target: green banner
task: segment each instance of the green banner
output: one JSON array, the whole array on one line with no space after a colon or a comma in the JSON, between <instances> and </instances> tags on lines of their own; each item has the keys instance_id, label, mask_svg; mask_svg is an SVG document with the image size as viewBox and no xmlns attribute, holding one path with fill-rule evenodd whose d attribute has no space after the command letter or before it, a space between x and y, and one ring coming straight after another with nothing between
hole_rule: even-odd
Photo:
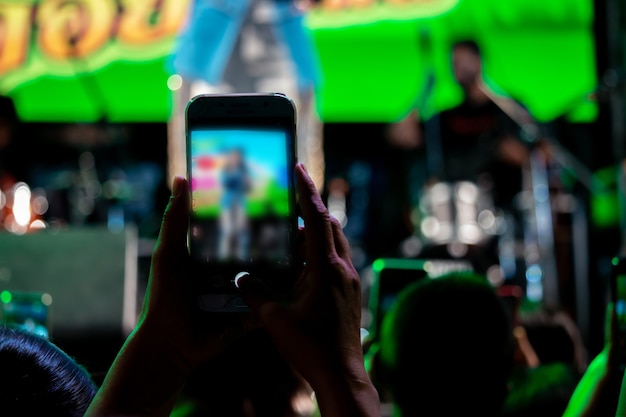
<instances>
[{"instance_id":1,"label":"green banner","mask_svg":"<svg viewBox=\"0 0 626 417\"><path fill-rule=\"evenodd\" d=\"M399 119L420 101L420 112L424 115L455 105L461 96L452 76L450 54L450 43L461 38L477 39L483 49L485 79L493 89L518 99L542 122L565 114L574 121L592 121L597 114L597 105L589 99L596 85L594 40L592 31L593 5L591 0L323 0L310 10L307 20L320 59L323 82L316 91L318 112L324 121L389 121ZM104 117L113 122L168 121L172 110L172 95L166 83L171 75L171 57L177 34L183 29L192 0L64 0L14 1L0 0L0 93L14 97L21 119L28 121L94 121ZM426 88L429 75L436 80L433 89Z\"/></svg>"},{"instance_id":2,"label":"green banner","mask_svg":"<svg viewBox=\"0 0 626 417\"><path fill-rule=\"evenodd\" d=\"M597 83L595 68L595 48L593 32L593 4L591 0L461 0L457 3L441 1L441 8L433 7L434 1L407 0L403 5L407 18L402 20L397 12L402 10L394 1L377 1L374 8L346 4L345 8L337 10L327 6L336 0L329 0L309 15L309 21L321 60L325 83L319 88L318 109L323 119L329 121L383 121L396 120L407 114L421 96L423 103L419 110L426 117L433 112L456 105L461 98L461 93L453 78L450 49L453 42L462 39L475 39L482 47L485 80L495 91L512 97L523 103L538 120L546 121L566 114L571 120L582 122L595 120L598 106L590 99ZM429 6L421 17L410 18L409 5L419 8L425 4ZM395 19L378 19L373 9L387 8L386 15ZM427 90L427 79L431 74L435 80L434 88ZM348 19L350 15L351 26L342 26Z\"/></svg>"},{"instance_id":3,"label":"green banner","mask_svg":"<svg viewBox=\"0 0 626 417\"><path fill-rule=\"evenodd\" d=\"M15 100L20 117L27 121L92 121L105 117L112 121L167 121L171 110L171 92L167 89L168 63L175 39L186 18L190 2L186 0L165 0L158 2L151 0L79 0L75 1L57 0L0 2L0 93L10 95Z\"/></svg>"}]
</instances>

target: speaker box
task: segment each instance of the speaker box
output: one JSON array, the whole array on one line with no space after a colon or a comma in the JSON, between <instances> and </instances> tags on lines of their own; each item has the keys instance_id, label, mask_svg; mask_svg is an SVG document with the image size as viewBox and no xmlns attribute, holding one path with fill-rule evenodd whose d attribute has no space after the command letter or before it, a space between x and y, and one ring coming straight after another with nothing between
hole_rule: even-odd
<instances>
[{"instance_id":1,"label":"speaker box","mask_svg":"<svg viewBox=\"0 0 626 417\"><path fill-rule=\"evenodd\" d=\"M0 290L48 293L53 298L49 310L50 338L57 341L103 338L111 336L122 338L129 334L136 322L137 312L137 238L135 229L130 228L120 232L112 232L103 227L71 228L64 230L44 230L23 235L0 233Z\"/></svg>"}]
</instances>

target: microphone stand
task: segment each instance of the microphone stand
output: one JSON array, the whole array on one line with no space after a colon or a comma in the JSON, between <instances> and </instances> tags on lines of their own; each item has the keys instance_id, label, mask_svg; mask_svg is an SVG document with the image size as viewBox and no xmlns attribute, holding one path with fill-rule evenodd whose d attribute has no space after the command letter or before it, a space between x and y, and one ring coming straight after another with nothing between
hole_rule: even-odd
<instances>
[{"instance_id":1,"label":"microphone stand","mask_svg":"<svg viewBox=\"0 0 626 417\"><path fill-rule=\"evenodd\" d=\"M105 97L102 90L95 80L84 59L81 58L77 47L79 38L78 35L71 35L68 39L70 50L69 58L74 67L74 72L80 80L87 97L93 101L97 110L98 118L96 124L100 126L106 133L108 125L105 101ZM88 185L85 179L89 179L93 182L97 182L100 189L104 187L98 176L95 164L96 161L93 155L89 156L90 162L86 164L80 162L84 159L82 151L79 157L79 178L83 179L74 185L80 190L77 192L78 198L75 204L86 204L91 208L89 215L96 211L96 207L98 196L89 191ZM109 207L107 207L107 223L110 223L110 219L114 208L109 200ZM86 214L81 213L77 219L82 224L85 220Z\"/></svg>"},{"instance_id":2,"label":"microphone stand","mask_svg":"<svg viewBox=\"0 0 626 417\"><path fill-rule=\"evenodd\" d=\"M559 283L555 254L554 226L551 203L551 194L548 168L544 150L539 147L540 141L548 145L550 156L565 170L569 172L589 191L593 193L606 187L603 183L599 181L589 169L552 137L542 134L541 129L535 119L518 103L511 99L495 95L480 79L479 87L495 104L521 128L522 132L520 140L529 150L529 164L524 170L524 184L532 196L532 215L526 228L525 244L536 248L535 256L527 257L527 262L539 266L540 270L532 269L536 273L530 277L530 283L541 282L541 298L547 305L556 305L560 304ZM581 287L582 282L578 282L576 287Z\"/></svg>"}]
</instances>

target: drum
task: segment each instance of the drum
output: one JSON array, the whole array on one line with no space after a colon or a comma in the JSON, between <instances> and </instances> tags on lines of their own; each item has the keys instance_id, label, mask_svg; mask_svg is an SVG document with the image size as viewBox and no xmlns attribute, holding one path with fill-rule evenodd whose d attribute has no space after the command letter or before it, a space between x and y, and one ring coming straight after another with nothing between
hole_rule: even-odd
<instances>
[{"instance_id":1,"label":"drum","mask_svg":"<svg viewBox=\"0 0 626 417\"><path fill-rule=\"evenodd\" d=\"M424 245L437 245L448 244L457 242L468 245L480 245L493 237L503 233L506 228L506 223L503 213L494 206L492 196L488 188L469 181L449 182L439 182L425 186L419 200L419 205L413 212L412 219Z\"/></svg>"}]
</instances>

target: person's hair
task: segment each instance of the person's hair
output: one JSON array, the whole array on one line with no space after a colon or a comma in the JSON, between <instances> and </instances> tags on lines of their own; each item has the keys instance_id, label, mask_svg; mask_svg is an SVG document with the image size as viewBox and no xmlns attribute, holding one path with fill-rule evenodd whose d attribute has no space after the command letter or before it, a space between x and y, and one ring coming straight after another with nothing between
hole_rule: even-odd
<instances>
[{"instance_id":1,"label":"person's hair","mask_svg":"<svg viewBox=\"0 0 626 417\"><path fill-rule=\"evenodd\" d=\"M95 395L97 388L87 371L79 365L64 352L50 341L27 331L0 326L0 401L3 416L16 416L45 415L65 417L78 417L83 415Z\"/></svg>"},{"instance_id":2,"label":"person's hair","mask_svg":"<svg viewBox=\"0 0 626 417\"><path fill-rule=\"evenodd\" d=\"M465 48L469 50L479 57L481 56L481 51L480 47L476 41L467 39L463 39L465 40L459 40L454 42L452 46L452 49L461 48Z\"/></svg>"},{"instance_id":3,"label":"person's hair","mask_svg":"<svg viewBox=\"0 0 626 417\"><path fill-rule=\"evenodd\" d=\"M499 412L507 394L507 382L513 366L513 342L511 326L503 304L484 276L469 272L455 272L439 278L417 281L402 292L383 323L378 365L380 369L378 373L382 384L391 394L394 404L401 410L403 415L460 415L469 412L484 415L494 415Z\"/></svg>"}]
</instances>

